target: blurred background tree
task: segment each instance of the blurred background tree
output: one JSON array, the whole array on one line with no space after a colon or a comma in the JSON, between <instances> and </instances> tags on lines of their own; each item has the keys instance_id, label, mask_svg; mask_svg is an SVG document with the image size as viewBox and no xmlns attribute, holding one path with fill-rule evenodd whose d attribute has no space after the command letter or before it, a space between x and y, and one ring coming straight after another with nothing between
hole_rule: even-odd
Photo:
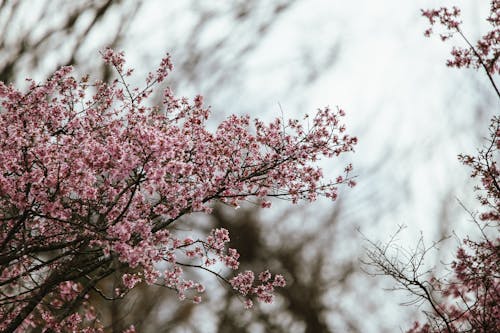
<instances>
[{"instance_id":1,"label":"blurred background tree","mask_svg":"<svg viewBox=\"0 0 500 333\"><path fill-rule=\"evenodd\" d=\"M361 140L355 163L361 184L333 207L321 204L291 211L281 209L279 214L261 213L253 204L236 211L218 206L209 222L194 216L189 222L193 229L226 226L233 236L232 246L239 249L247 267L258 268L267 267L284 272L290 283L275 305L246 311L230 292L212 298L200 306L178 302L170 290L140 286L123 300L109 301L93 295L97 311L108 320L109 331L118 331L133 323L140 331L205 332L209 331L330 332L392 332L411 315L410 309L394 309L395 295L384 295L379 286L388 282L371 280L360 274L357 258L361 252L361 240L355 229L359 227L369 236L381 238L395 230L397 222L411 225L408 242L419 228L435 240L460 227L454 205L457 192L466 203L467 195L460 195L465 174L456 173L455 155L477 145L472 135L490 117L492 101L482 82L470 76L462 80L447 72L448 79L444 78L442 66L421 34L419 5L389 0L375 6L368 1L352 4L297 0L260 0L217 2L194 0L180 2L116 0L71 1L61 0L2 0L0 4L0 80L20 84L26 75L40 80L61 65L73 64L82 73L88 72L107 81L111 74L100 65L98 51L106 46L123 49L139 72L157 63L165 51L171 51L176 69L167 83L183 95L203 94L217 118L232 113L247 113L267 117L281 116L278 100L286 113L303 113L323 104L336 103L346 108ZM114 290L111 278L99 288L108 291ZM468 5L473 17L482 6ZM330 172L330 166L325 163L325 172ZM481 26L471 25L472 32Z\"/></svg>"},{"instance_id":2,"label":"blurred background tree","mask_svg":"<svg viewBox=\"0 0 500 333\"><path fill-rule=\"evenodd\" d=\"M42 79L59 67L67 65L81 66L90 65L84 63L89 59L95 58L94 54L84 53L95 46L94 34L100 34L103 40L99 42L99 47L119 45L123 40L125 34L143 1L115 1L111 0L99 1L7 1L0 2L0 50L0 80L7 82L16 82L20 80L26 75ZM103 25L111 19L118 20L122 24L115 24L106 28L106 34L102 34ZM103 78L110 74L102 73Z\"/></svg>"}]
</instances>

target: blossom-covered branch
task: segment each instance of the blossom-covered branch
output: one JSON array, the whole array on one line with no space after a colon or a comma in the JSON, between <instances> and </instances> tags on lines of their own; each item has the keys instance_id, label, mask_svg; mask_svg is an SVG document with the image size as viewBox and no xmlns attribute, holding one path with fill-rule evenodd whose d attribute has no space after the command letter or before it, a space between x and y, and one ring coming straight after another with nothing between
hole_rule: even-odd
<instances>
[{"instance_id":1,"label":"blossom-covered branch","mask_svg":"<svg viewBox=\"0 0 500 333\"><path fill-rule=\"evenodd\" d=\"M225 229L215 229L205 238L179 237L173 227L185 215L197 212L210 213L212 202L219 201L235 207L254 196L267 208L271 205L269 198L276 197L296 202L301 199L315 200L318 194L336 199L339 184L354 186L350 165L346 166L342 175L331 181L324 181L322 171L314 162L323 157L334 157L352 151L357 139L345 133L342 110L321 109L304 124L296 120L285 121L279 118L269 124L243 116L231 116L211 132L206 127L209 111L200 95L193 99L176 98L171 89L164 90L162 104L158 106L152 102L152 95L173 67L169 56L165 57L156 71L148 74L144 88L134 88L126 80L133 73L126 66L123 54L108 49L103 52L103 59L117 70L119 78L109 84L74 78L71 67L63 67L42 84L30 81L26 93L0 82L0 327L5 333L39 327L54 331L74 330L85 327L87 332L103 330L88 299L89 290L94 290L107 299L121 296L138 283L162 284L177 291L180 299L188 297L198 303L204 288L200 283L183 278L184 269L207 269L215 264L237 271L239 255L235 249L228 248L229 236ZM260 283L255 283L251 271L224 277L236 291L248 298L246 304L251 306L251 298L266 302L271 301L274 288L286 285L283 277L265 272L258 276ZM112 296L100 292L96 285L103 278L117 272L122 275L122 284Z\"/></svg>"},{"instance_id":2,"label":"blossom-covered branch","mask_svg":"<svg viewBox=\"0 0 500 333\"><path fill-rule=\"evenodd\" d=\"M422 15L427 18L431 26L425 32L425 36L430 36L433 32L433 26L438 23L445 29L438 34L443 41L449 39L457 32L467 44L467 48L461 48L453 47L451 53L454 59L448 60L447 65L451 67L463 68L483 68L485 71L498 97L500 98L500 92L492 76L500 73L500 0L491 0L489 17L486 19L492 28L478 40L475 46L471 43L461 29L460 10L458 7L449 8L443 7L436 9L422 10Z\"/></svg>"}]
</instances>

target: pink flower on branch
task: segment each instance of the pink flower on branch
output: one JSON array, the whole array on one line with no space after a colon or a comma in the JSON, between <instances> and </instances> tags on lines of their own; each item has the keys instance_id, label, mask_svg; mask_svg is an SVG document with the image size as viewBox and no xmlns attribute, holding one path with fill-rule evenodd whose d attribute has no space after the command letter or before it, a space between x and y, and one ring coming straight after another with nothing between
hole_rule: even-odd
<instances>
[{"instance_id":1,"label":"pink flower on branch","mask_svg":"<svg viewBox=\"0 0 500 333\"><path fill-rule=\"evenodd\" d=\"M463 48L453 47L451 53L453 58L447 61L447 65L451 67L462 68L483 68L485 71L498 97L500 97L500 92L493 79L493 75L500 74L500 0L490 0L490 14L486 21L491 25L491 30L482 36L474 45L468 39L461 28L460 13L460 9L456 7L448 8L443 7L436 9L422 10L422 15L428 19L430 26L423 34L428 37L433 33L434 26L439 25L444 29L438 33L443 42L458 33L466 43L467 47Z\"/></svg>"},{"instance_id":2,"label":"pink flower on branch","mask_svg":"<svg viewBox=\"0 0 500 333\"><path fill-rule=\"evenodd\" d=\"M228 247L230 239L226 229L215 229L205 238L189 237L179 238L172 227L184 216L194 212L210 213L212 203L219 201L238 207L241 202L253 198L270 207L270 198L280 198L296 202L301 199L314 200L320 194L335 200L339 185L355 185L348 165L343 175L330 181L324 179L322 170L314 164L318 159L335 157L353 151L357 139L346 134L342 110L320 109L306 127L298 121L277 119L269 124L243 116L231 116L211 132L205 127L210 112L199 95L193 101L175 97L171 89L165 89L162 107L151 107L148 98L173 68L169 56L163 59L158 70L147 76L145 88L133 88L125 80L133 71L125 68L124 55L108 49L103 52L103 59L117 70L118 78L109 84L98 82L90 85L87 76L79 80L72 75L71 68L63 67L42 85L32 82L27 92L23 93L0 82L0 291L0 329L9 333L24 325L44 326L50 321L72 329L85 326L95 312L80 314L78 309L91 309L86 296L92 290L107 299L121 297L139 282L156 283L175 290L181 299L188 298L199 304L204 288L201 284L184 278L184 270L197 269L209 271L232 286L234 290L264 302L272 301L274 288L286 286L284 278L266 271L259 276L260 284L245 282L250 273L232 278L212 268L219 264L231 271L239 267L237 250ZM122 274L122 284L115 295L107 295L94 288L101 279L115 272ZM67 311L53 311L44 300L53 300L67 306ZM168 268L157 271L159 262ZM29 318L47 318L35 322ZM76 289L72 287L77 280L80 284Z\"/></svg>"}]
</instances>

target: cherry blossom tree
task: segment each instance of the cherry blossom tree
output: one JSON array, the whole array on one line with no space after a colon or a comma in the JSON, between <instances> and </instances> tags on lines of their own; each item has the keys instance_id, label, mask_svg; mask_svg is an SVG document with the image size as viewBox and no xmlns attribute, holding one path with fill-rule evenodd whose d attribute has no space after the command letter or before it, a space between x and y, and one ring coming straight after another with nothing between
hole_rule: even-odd
<instances>
[{"instance_id":1,"label":"cherry blossom tree","mask_svg":"<svg viewBox=\"0 0 500 333\"><path fill-rule=\"evenodd\" d=\"M429 251L437 247L437 242L427 247L421 237L415 250L408 250L395 244L394 238L387 244L372 243L367 253L367 264L376 270L371 273L390 276L398 283L396 288L408 291L414 298L410 303L424 304L428 307L424 311L427 320L423 322L416 321L408 333L437 333L480 332L487 333L500 331L500 171L498 164L500 157L500 118L497 114L491 118L488 137L484 146L476 156L464 154L458 157L463 164L472 168L471 177L479 179L480 183L475 189L480 206L478 213L467 210L479 231L479 238L468 236L461 242L454 259L448 269L448 274L439 278L433 269L425 270L424 260ZM467 44L468 48L455 48L451 51L453 58L447 62L447 66L461 68L483 68L500 101L500 94L494 79L500 72L500 1L492 0L488 20L493 28L479 40L475 46L468 41L461 29L459 18L460 10L456 7L450 9L444 8L421 11L433 27L437 22L445 30L439 34L442 40L447 40L457 32ZM424 32L428 37L432 32L432 28ZM390 250L395 249L396 253Z\"/></svg>"},{"instance_id":2,"label":"cherry blossom tree","mask_svg":"<svg viewBox=\"0 0 500 333\"><path fill-rule=\"evenodd\" d=\"M500 117L495 116L492 120L489 131L490 135L485 148L479 151L478 156L460 155L460 160L473 168L472 177L480 178L481 186L477 188L479 201L483 208L479 214L470 212L470 216L480 232L480 238L466 237L461 243L451 264L447 269L448 274L439 278L433 269L425 270L425 259L429 252L437 247L439 243L434 243L430 246L425 246L423 238L419 239L416 250L408 250L397 245L393 239L386 245L372 243L367 253L368 260L366 264L376 270L372 274L391 276L397 283L396 289L405 290L415 297L408 304L426 305L428 309L423 310L427 320L423 323L417 321L407 333L430 333L445 332L450 333L475 332L479 333L496 332L500 330L500 239L499 235L500 225L500 170L497 165L500 155Z\"/></svg>"},{"instance_id":3,"label":"cherry blossom tree","mask_svg":"<svg viewBox=\"0 0 500 333\"><path fill-rule=\"evenodd\" d=\"M237 208L242 201L254 198L265 208L271 206L270 198L281 198L295 203L302 199L313 201L321 194L335 201L339 185L355 186L350 164L335 180L325 180L314 162L323 157L334 157L352 151L358 139L347 134L341 119L345 114L342 109L320 108L315 115L302 122L278 118L269 124L243 116L230 116L212 132L205 127L210 112L199 95L192 99L176 98L170 88L164 89L162 105L151 103L151 96L173 68L169 55L165 57L156 71L148 74L143 88L135 88L126 83L133 71L126 66L123 54L108 49L103 52L103 59L116 70L117 79L108 84L101 81L91 83L87 75L77 80L70 67L63 67L42 84L29 80L29 88L24 93L0 82L0 220L0 327L4 332L27 331L37 327L49 332L74 331L97 332L105 330L88 296L91 291L109 300L122 297L139 283L156 284L174 290L180 300L188 299L195 303L201 302L204 286L188 277L188 270L208 271L241 296L242 303L250 309L254 301L272 302L274 289L286 286L283 276L269 272L238 271L238 250L229 247L230 238L227 229L217 228L205 235L179 236L178 229L184 216L195 213L210 213L215 201ZM111 294L97 288L99 281L116 272L121 273L121 283Z\"/></svg>"}]
</instances>

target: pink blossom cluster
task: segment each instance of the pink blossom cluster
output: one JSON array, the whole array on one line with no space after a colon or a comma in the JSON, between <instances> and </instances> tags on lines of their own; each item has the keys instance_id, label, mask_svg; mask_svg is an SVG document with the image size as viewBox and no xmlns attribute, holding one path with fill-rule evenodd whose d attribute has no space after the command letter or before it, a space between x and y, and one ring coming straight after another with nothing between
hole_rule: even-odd
<instances>
[{"instance_id":1,"label":"pink blossom cluster","mask_svg":"<svg viewBox=\"0 0 500 333\"><path fill-rule=\"evenodd\" d=\"M485 223L490 223L498 227L500 223L500 167L498 164L500 160L500 116L494 116L491 120L489 129L490 135L487 146L479 151L477 156L463 155L459 155L459 160L465 165L469 166L472 170L471 177L479 179L481 184L475 188L478 193L478 199L480 203L484 208L480 215L480 219Z\"/></svg>"},{"instance_id":2,"label":"pink blossom cluster","mask_svg":"<svg viewBox=\"0 0 500 333\"><path fill-rule=\"evenodd\" d=\"M431 27L425 31L425 36L430 36L433 32L433 26L438 23L445 29L439 33L442 40L446 40L453 36L455 33L459 33L469 46L466 48L460 48L454 47L451 52L453 59L448 60L447 65L451 67L455 67L459 68L463 67L468 68L468 67L477 68L483 67L490 74L500 74L500 0L491 0L490 10L490 14L487 20L491 26L491 30L481 37L474 46L469 42L461 30L460 9L456 7L450 9L443 7L438 9L422 10L422 15L428 19Z\"/></svg>"},{"instance_id":3,"label":"pink blossom cluster","mask_svg":"<svg viewBox=\"0 0 500 333\"><path fill-rule=\"evenodd\" d=\"M36 313L31 313L20 325L15 332L25 332L37 327L42 326L45 332L82 332L87 333L102 332L102 326L95 322L96 318L96 311L94 307L85 302L82 303L83 309L82 313L78 313L73 311L69 313L65 318L58 318L54 312L65 311L73 306L75 300L78 299L79 294L82 290L82 284L71 281L65 281L58 286L58 290L54 294L54 296L47 307L40 307ZM8 316L12 317L17 313L15 311ZM89 323L95 323L98 325L89 326Z\"/></svg>"},{"instance_id":4,"label":"pink blossom cluster","mask_svg":"<svg viewBox=\"0 0 500 333\"><path fill-rule=\"evenodd\" d=\"M500 332L500 282L498 265L500 258L500 237L491 241L487 240L476 242L466 239L462 247L458 249L456 260L452 263L453 273L453 278L448 280L437 279L433 278L429 283L435 295L439 294L442 299L433 298L435 310L427 315L429 319L426 323L415 322L413 326L407 333L435 333L440 332L461 333L470 332L474 333L487 332Z\"/></svg>"},{"instance_id":5,"label":"pink blossom cluster","mask_svg":"<svg viewBox=\"0 0 500 333\"><path fill-rule=\"evenodd\" d=\"M250 297L255 296L259 301L272 304L273 298L274 287L285 287L286 282L283 276L278 274L273 277L270 272L267 270L260 273L258 277L258 284L256 284L254 271L246 271L241 273L231 279L230 282L234 289L238 291L243 295L248 297L245 303L247 308L252 308L253 303Z\"/></svg>"},{"instance_id":6,"label":"pink blossom cluster","mask_svg":"<svg viewBox=\"0 0 500 333\"><path fill-rule=\"evenodd\" d=\"M232 270L237 270L239 254L228 246L229 236L225 229L214 229L205 239L179 238L174 227L183 216L196 212L210 213L212 205L216 200L237 208L242 201L254 198L267 208L274 197L296 202L301 199L314 200L320 194L336 199L339 184L355 185L348 165L343 175L331 181L325 181L321 170L314 162L324 157L334 157L352 151L357 139L347 134L342 119L345 113L341 110L321 109L304 124L296 120L277 119L269 124L243 116L231 116L211 132L205 127L210 113L200 95L192 100L176 97L171 89L165 88L161 105L153 104L152 95L173 67L168 55L162 60L158 70L148 74L144 88L133 87L126 81L133 71L125 67L124 55L108 49L103 52L103 59L117 70L118 78L109 84L98 81L91 84L87 76L77 80L70 67L63 67L44 83L30 81L25 93L0 81L0 331L11 332L30 326L49 327L49 322L54 322L50 329L57 331L75 330L77 326L101 330L87 295L94 292L106 298L121 297L139 283L159 283L178 292L180 299L189 298L198 303L204 288L200 283L184 279L184 269L198 269L209 271L229 283L230 278L211 269L218 262ZM284 286L284 280L278 275L272 280L263 277L260 284L245 293L255 294L258 300L269 301L274 288ZM114 295L103 295L95 286L102 278L120 272L123 284ZM64 302L65 308L46 306L56 298ZM237 278L232 284L239 291L245 290Z\"/></svg>"}]
</instances>

